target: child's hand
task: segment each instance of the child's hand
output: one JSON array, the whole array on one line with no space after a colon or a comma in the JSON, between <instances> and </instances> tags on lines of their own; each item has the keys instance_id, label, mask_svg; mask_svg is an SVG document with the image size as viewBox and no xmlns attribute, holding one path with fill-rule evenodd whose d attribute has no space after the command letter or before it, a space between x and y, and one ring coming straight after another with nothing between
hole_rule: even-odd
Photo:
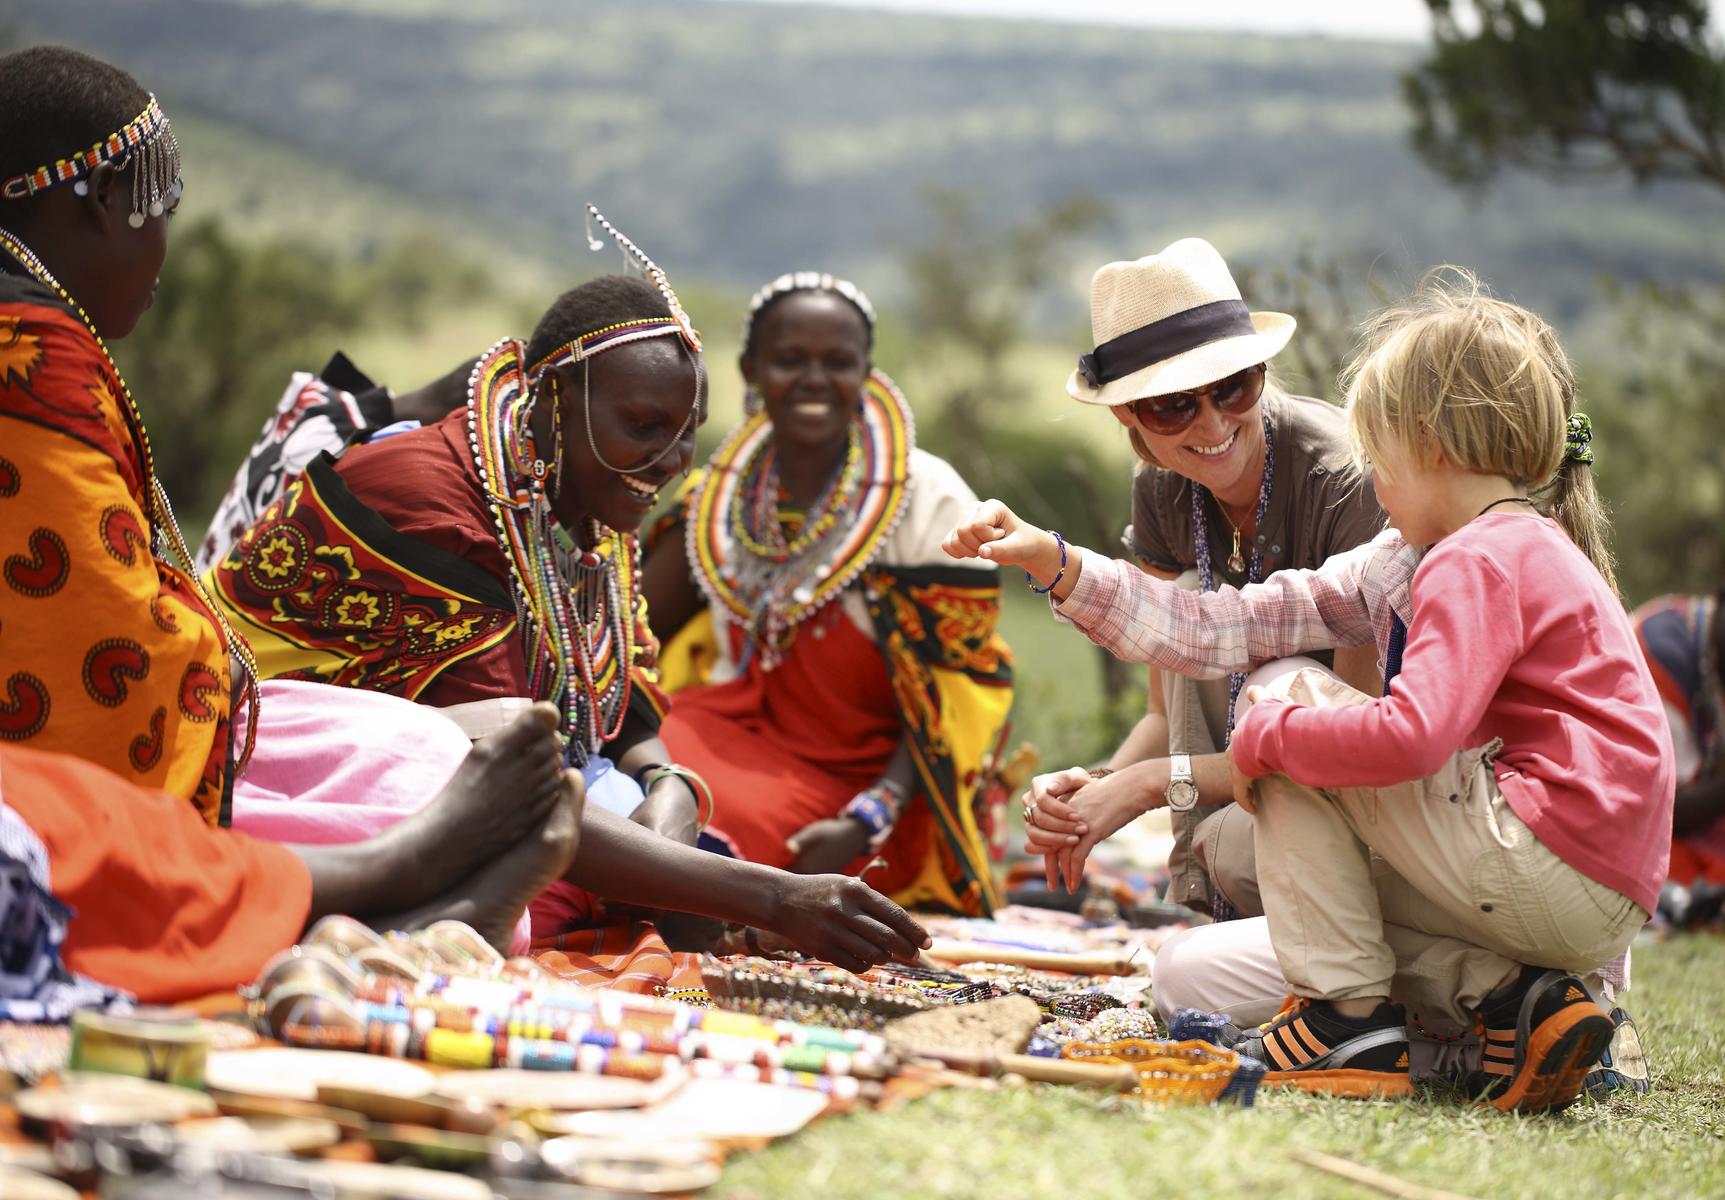
<instances>
[{"instance_id":1,"label":"child's hand","mask_svg":"<svg viewBox=\"0 0 1725 1200\"><path fill-rule=\"evenodd\" d=\"M1232 775L1234 799L1241 809L1252 815L1256 815L1256 801L1254 789L1255 777L1247 775L1240 767L1236 758L1231 753L1229 757Z\"/></svg>"},{"instance_id":2,"label":"child's hand","mask_svg":"<svg viewBox=\"0 0 1725 1200\"><path fill-rule=\"evenodd\" d=\"M967 520L955 527L942 543L946 553L955 558L979 558L1004 566L1018 566L1032 569L1038 564L1053 560L1053 569L1046 572L1050 578L1059 567L1059 548L1052 536L1040 528L1021 520L1000 500L990 499L979 503Z\"/></svg>"}]
</instances>

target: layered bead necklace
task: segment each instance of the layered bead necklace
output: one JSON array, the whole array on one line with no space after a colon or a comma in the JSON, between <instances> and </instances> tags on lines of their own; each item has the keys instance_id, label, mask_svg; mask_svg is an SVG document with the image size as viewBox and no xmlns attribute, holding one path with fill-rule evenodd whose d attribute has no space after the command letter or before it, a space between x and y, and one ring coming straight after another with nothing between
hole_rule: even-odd
<instances>
[{"instance_id":1,"label":"layered bead necklace","mask_svg":"<svg viewBox=\"0 0 1725 1200\"><path fill-rule=\"evenodd\" d=\"M153 467L153 455L147 431L128 385L88 313L27 245L8 230L0 228L0 246L22 265L30 276L55 292L67 306L76 313L88 331L121 391L121 414L136 449L148 493L145 516L150 525L153 556L162 560L164 548L177 555L182 573L216 625L225 651L241 663L248 717L243 748L235 766L236 775L246 770L255 747L259 705L259 677L256 662L248 643L236 633L202 585L165 490Z\"/></svg>"},{"instance_id":2,"label":"layered bead necklace","mask_svg":"<svg viewBox=\"0 0 1725 1200\"><path fill-rule=\"evenodd\" d=\"M846 456L840 469L828 482L817 502L801 515L800 526L794 533L787 530L776 447L771 446L745 466L742 485L734 491L729 519L741 542L752 553L781 563L801 554L827 535L856 494L861 474L862 456L858 426L853 422L848 432Z\"/></svg>"},{"instance_id":3,"label":"layered bead necklace","mask_svg":"<svg viewBox=\"0 0 1725 1200\"><path fill-rule=\"evenodd\" d=\"M692 516L687 525L688 556L696 578L713 605L748 632L745 654L760 653L762 669L773 670L784 660L799 626L847 588L874 559L905 512L909 497L909 458L914 449L914 426L907 402L883 372L874 371L865 384L844 460L796 533L786 533L781 514L777 463L772 424L764 412L751 415L719 446L690 501Z\"/></svg>"},{"instance_id":4,"label":"layered bead necklace","mask_svg":"<svg viewBox=\"0 0 1725 1200\"><path fill-rule=\"evenodd\" d=\"M553 443L549 458L541 454L529 423L536 396L523 371L523 346L507 338L482 357L470 378L469 438L479 475L509 567L525 644L529 688L533 697L551 699L561 711L566 761L580 768L621 730L628 708L637 586L632 537L590 521L584 549L553 517L549 490L562 461L560 406L553 404Z\"/></svg>"}]
</instances>

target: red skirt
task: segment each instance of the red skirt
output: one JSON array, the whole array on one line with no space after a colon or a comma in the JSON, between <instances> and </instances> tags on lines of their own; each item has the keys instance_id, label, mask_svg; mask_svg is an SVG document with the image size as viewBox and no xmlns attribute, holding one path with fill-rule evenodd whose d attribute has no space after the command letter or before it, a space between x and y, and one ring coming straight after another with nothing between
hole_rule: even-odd
<instances>
[{"instance_id":1,"label":"red skirt","mask_svg":"<svg viewBox=\"0 0 1725 1200\"><path fill-rule=\"evenodd\" d=\"M771 673L761 669L758 655L737 680L676 692L660 734L674 761L701 774L715 792L715 812L708 831L737 857L782 868L792 860L785 842L809 823L837 815L852 797L878 780L904 734L887 666L879 648L844 612L840 603L830 603L801 626L784 660Z\"/></svg>"}]
</instances>

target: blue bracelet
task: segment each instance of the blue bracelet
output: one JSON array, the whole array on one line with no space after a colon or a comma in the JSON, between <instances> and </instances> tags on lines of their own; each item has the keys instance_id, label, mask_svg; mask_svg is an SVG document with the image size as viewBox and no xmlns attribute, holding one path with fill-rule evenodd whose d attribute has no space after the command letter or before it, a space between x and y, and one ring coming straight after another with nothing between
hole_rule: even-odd
<instances>
[{"instance_id":1,"label":"blue bracelet","mask_svg":"<svg viewBox=\"0 0 1725 1200\"><path fill-rule=\"evenodd\" d=\"M1035 586L1033 577L1026 570L1027 578L1027 585L1032 592L1041 595L1049 593L1057 586L1064 576L1068 561L1066 544L1058 531L1050 531L1056 540L1060 553L1060 565L1056 575L1049 585L1040 588Z\"/></svg>"},{"instance_id":2,"label":"blue bracelet","mask_svg":"<svg viewBox=\"0 0 1725 1200\"><path fill-rule=\"evenodd\" d=\"M849 801L841 811L841 815L861 823L869 835L867 847L870 853L877 853L890 836L896 823L897 813L894 801L899 798L889 793L887 788L878 784L859 793Z\"/></svg>"}]
</instances>

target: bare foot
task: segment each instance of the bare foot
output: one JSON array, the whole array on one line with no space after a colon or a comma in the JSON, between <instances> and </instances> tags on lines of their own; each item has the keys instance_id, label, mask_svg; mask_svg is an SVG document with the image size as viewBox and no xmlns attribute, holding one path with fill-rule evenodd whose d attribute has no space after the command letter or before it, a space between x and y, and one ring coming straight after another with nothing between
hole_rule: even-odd
<instances>
[{"instance_id":1,"label":"bare foot","mask_svg":"<svg viewBox=\"0 0 1725 1200\"><path fill-rule=\"evenodd\" d=\"M476 744L442 790L424 808L387 829L370 844L377 872L392 875L387 892L390 905L411 908L431 901L505 854L542 825L562 794L561 744L555 731L559 715L552 704L538 702L500 732Z\"/></svg>"},{"instance_id":2,"label":"bare foot","mask_svg":"<svg viewBox=\"0 0 1725 1200\"><path fill-rule=\"evenodd\" d=\"M551 808L538 827L502 854L438 897L416 909L373 921L378 929L417 929L446 918L466 922L502 953L508 953L511 936L523 910L538 893L561 876L573 861L579 845L581 820L585 804L584 786L578 772L562 771Z\"/></svg>"}]
</instances>

